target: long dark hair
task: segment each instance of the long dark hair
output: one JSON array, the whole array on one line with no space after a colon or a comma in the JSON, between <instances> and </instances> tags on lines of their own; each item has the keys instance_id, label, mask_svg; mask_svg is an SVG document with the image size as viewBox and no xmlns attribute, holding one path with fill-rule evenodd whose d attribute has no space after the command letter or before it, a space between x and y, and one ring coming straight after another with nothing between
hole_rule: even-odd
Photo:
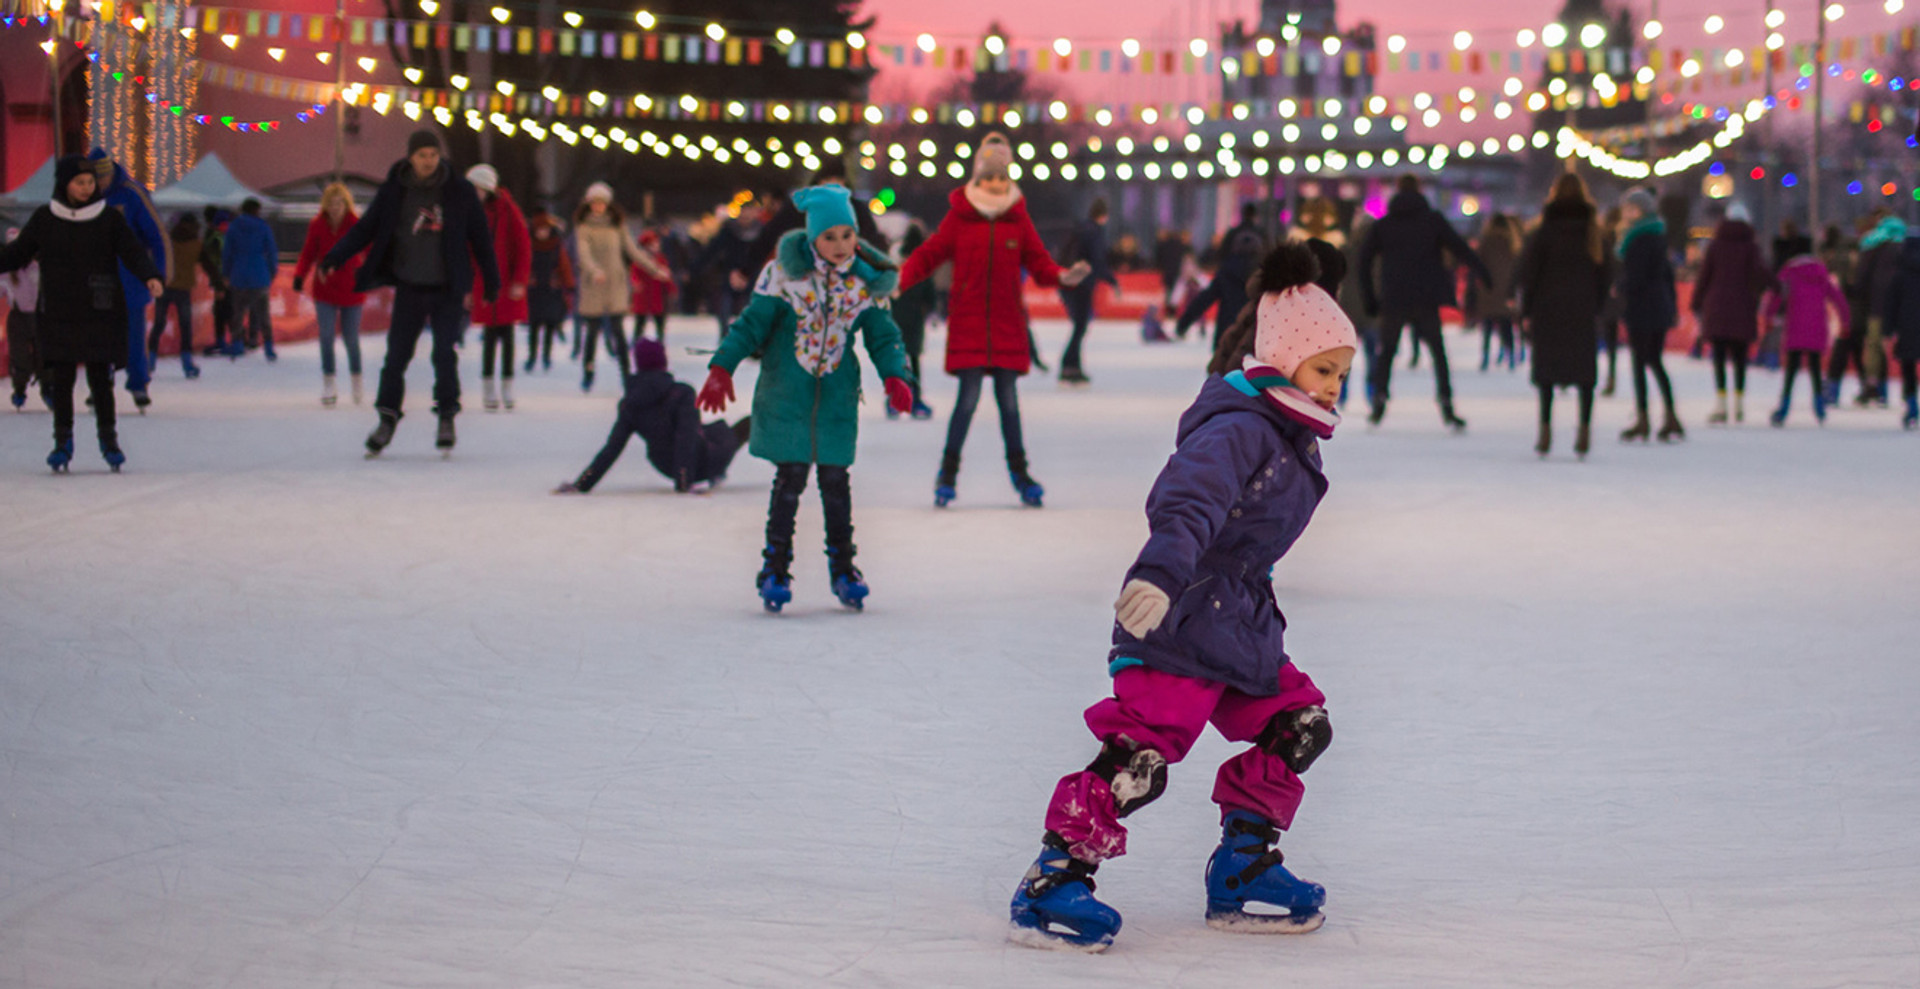
<instances>
[{"instance_id":1,"label":"long dark hair","mask_svg":"<svg viewBox=\"0 0 1920 989\"><path fill-rule=\"evenodd\" d=\"M170 239L177 242L187 242L199 239L201 235L201 227L199 218L193 213L189 212L181 215L175 222L170 231Z\"/></svg>"}]
</instances>

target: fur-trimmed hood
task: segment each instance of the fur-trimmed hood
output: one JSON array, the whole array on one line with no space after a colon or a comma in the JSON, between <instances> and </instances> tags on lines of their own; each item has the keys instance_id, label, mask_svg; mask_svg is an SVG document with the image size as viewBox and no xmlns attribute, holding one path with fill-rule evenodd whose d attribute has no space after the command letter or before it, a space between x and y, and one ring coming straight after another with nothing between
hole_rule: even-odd
<instances>
[{"instance_id":1,"label":"fur-trimmed hood","mask_svg":"<svg viewBox=\"0 0 1920 989\"><path fill-rule=\"evenodd\" d=\"M897 267L886 254L866 241L860 241L855 255L854 272L866 285L869 293L876 299L883 299L892 294L899 282ZM783 274L790 279L804 278L814 269L816 255L804 228L787 232L780 238L776 251L776 258Z\"/></svg>"}]
</instances>

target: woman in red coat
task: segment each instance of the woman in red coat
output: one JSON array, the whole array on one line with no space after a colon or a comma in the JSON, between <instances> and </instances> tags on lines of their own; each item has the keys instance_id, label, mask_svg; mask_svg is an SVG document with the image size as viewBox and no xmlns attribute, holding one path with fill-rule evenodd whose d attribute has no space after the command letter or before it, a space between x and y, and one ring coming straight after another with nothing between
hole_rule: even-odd
<instances>
[{"instance_id":1,"label":"woman in red coat","mask_svg":"<svg viewBox=\"0 0 1920 989\"><path fill-rule=\"evenodd\" d=\"M636 318L634 336L636 341L644 336L645 325L650 318L655 322L657 338L664 343L669 300L676 290L672 278L661 278L656 272L670 272L669 263L660 248L660 237L653 229L644 229L636 240L640 250L654 261L656 268L650 269L638 263L630 265L631 296L630 309Z\"/></svg>"},{"instance_id":2,"label":"woman in red coat","mask_svg":"<svg viewBox=\"0 0 1920 989\"><path fill-rule=\"evenodd\" d=\"M502 290L494 302L488 303L477 285L471 304L473 322L483 325L482 376L484 409L490 411L515 408L511 388L514 372L514 333L516 325L528 319L528 286L531 279L531 241L525 217L509 192L499 186L498 173L491 165L474 165L465 175L482 198L502 282ZM500 357L500 383L496 393L494 374L496 354Z\"/></svg>"},{"instance_id":3,"label":"woman in red coat","mask_svg":"<svg viewBox=\"0 0 1920 989\"><path fill-rule=\"evenodd\" d=\"M1028 472L1017 402L1016 380L1030 369L1031 359L1026 311L1022 299L1022 271L1044 287L1072 287L1085 278L1090 267L1083 261L1063 271L1049 255L1030 218L1020 191L1011 178L1012 151L1005 136L995 133L984 138L975 156L973 180L950 195L950 210L933 235L905 261L898 288L904 292L950 259L954 266L953 290L949 301L946 370L961 380L936 486L935 503L942 508L954 499L960 456L985 379L992 377L1012 483L1025 504L1039 508L1044 491Z\"/></svg>"},{"instance_id":4,"label":"woman in red coat","mask_svg":"<svg viewBox=\"0 0 1920 989\"><path fill-rule=\"evenodd\" d=\"M358 255L312 283L312 293L318 321L323 377L322 405L330 407L337 403L334 339L337 331L345 345L351 382L351 398L356 405L363 401L362 363L359 342L359 325L366 294L354 289L362 260ZM297 294L304 290L306 279L322 259L358 220L351 191L343 184L333 183L322 192L320 213L311 221L293 278L293 287Z\"/></svg>"}]
</instances>

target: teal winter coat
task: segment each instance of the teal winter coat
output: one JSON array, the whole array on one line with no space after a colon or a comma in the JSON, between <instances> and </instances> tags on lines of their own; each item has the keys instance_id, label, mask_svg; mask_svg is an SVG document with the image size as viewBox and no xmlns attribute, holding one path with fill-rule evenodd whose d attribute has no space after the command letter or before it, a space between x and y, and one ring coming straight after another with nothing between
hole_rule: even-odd
<instances>
[{"instance_id":1,"label":"teal winter coat","mask_svg":"<svg viewBox=\"0 0 1920 989\"><path fill-rule=\"evenodd\" d=\"M751 454L772 462L849 466L854 462L861 387L860 365L852 345L860 335L881 376L912 380L899 331L884 303L897 284L897 274L883 253L863 243L847 269L830 270L818 259L803 229L782 236L774 257L758 277L750 304L734 321L709 366L733 373L744 359L759 355L762 364L752 403Z\"/></svg>"}]
</instances>

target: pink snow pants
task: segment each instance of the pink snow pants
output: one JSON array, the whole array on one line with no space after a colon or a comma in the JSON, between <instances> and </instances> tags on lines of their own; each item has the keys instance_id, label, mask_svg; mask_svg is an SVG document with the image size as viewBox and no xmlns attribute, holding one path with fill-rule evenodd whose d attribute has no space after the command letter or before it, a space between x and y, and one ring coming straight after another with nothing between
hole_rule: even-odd
<instances>
[{"instance_id":1,"label":"pink snow pants","mask_svg":"<svg viewBox=\"0 0 1920 989\"><path fill-rule=\"evenodd\" d=\"M1209 721L1230 742L1252 741L1276 713L1306 706L1324 704L1324 694L1291 663L1280 671L1278 695L1256 698L1213 681L1161 672L1138 666L1123 670L1113 679L1113 697L1097 702L1084 715L1092 734L1104 741L1123 735L1138 747L1155 749L1171 763L1182 761ZM1047 811L1045 827L1067 841L1072 856L1090 863L1125 854L1126 829L1119 821L1108 782L1089 769L1061 778ZM1218 770L1212 798L1223 811L1244 810L1262 815L1284 830L1290 826L1305 790L1300 779L1280 758L1254 746L1225 762Z\"/></svg>"}]
</instances>

